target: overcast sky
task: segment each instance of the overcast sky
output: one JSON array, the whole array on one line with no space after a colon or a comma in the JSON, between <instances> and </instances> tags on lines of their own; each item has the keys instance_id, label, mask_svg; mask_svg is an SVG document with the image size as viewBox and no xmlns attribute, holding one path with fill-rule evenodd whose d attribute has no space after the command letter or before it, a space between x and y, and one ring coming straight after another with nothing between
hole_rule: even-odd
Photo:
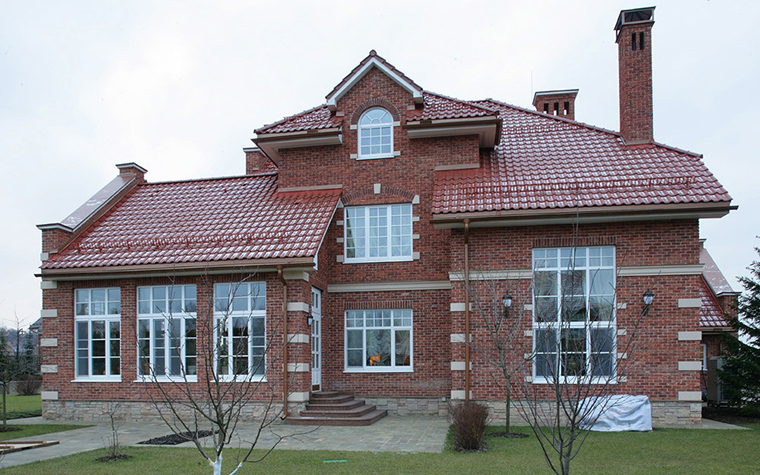
<instances>
[{"instance_id":1,"label":"overcast sky","mask_svg":"<svg viewBox=\"0 0 760 475\"><path fill-rule=\"evenodd\" d=\"M494 98L529 108L535 90L578 88L577 120L618 131L617 49L612 29L620 9L649 6L649 2L599 0L595 1L346 1L124 2L92 1L41 2L0 0L0 158L3 174L0 201L6 225L0 236L0 325L12 323L15 313L27 325L37 319L42 301L37 277L41 235L35 224L61 221L118 173L113 164L134 161L148 169L148 181L244 174L243 147L250 146L254 128L325 102L324 97L372 48L425 89L464 99ZM756 256L760 193L757 114L760 71L757 36L760 29L760 2L716 0L657 1L653 36L655 140L704 154L704 160L741 208L720 220L703 220L700 231L715 259L736 289L735 279Z\"/></svg>"}]
</instances>

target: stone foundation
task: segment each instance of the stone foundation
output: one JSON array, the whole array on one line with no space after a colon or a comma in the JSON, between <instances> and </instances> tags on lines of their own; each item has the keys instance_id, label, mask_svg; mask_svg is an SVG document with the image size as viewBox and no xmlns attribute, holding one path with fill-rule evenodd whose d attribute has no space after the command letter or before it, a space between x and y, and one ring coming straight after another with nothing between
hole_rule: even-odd
<instances>
[{"instance_id":1,"label":"stone foundation","mask_svg":"<svg viewBox=\"0 0 760 475\"><path fill-rule=\"evenodd\" d=\"M439 398L374 398L357 396L358 399L362 399L369 405L374 405L380 410L387 410L389 415L396 415L400 416L411 415L434 415L444 417L448 416L448 402L443 401Z\"/></svg>"},{"instance_id":2,"label":"stone foundation","mask_svg":"<svg viewBox=\"0 0 760 475\"><path fill-rule=\"evenodd\" d=\"M150 402L94 401L68 401L42 400L42 414L45 419L54 420L100 422L109 420L112 412L115 420L159 422L161 421L157 408ZM260 420L266 408L265 403L257 402L248 402L241 412L241 421L247 422ZM290 402L289 409L293 414L305 408L305 404ZM278 414L282 408L282 404L275 404L269 414ZM190 414L188 409L179 407L180 413ZM168 410L163 410L164 414L168 416L170 414Z\"/></svg>"}]
</instances>

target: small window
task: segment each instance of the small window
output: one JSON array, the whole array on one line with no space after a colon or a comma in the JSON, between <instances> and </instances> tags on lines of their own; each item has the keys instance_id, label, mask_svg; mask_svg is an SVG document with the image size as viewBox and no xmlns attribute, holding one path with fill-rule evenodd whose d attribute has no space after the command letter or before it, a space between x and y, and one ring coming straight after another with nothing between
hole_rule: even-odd
<instances>
[{"instance_id":1,"label":"small window","mask_svg":"<svg viewBox=\"0 0 760 475\"><path fill-rule=\"evenodd\" d=\"M120 337L121 297L119 288L97 288L93 289L75 289L75 337L76 343L75 374L77 379L120 380Z\"/></svg>"},{"instance_id":2,"label":"small window","mask_svg":"<svg viewBox=\"0 0 760 475\"><path fill-rule=\"evenodd\" d=\"M345 262L411 261L413 257L412 244L412 204L395 204L393 205L345 207Z\"/></svg>"},{"instance_id":3,"label":"small window","mask_svg":"<svg viewBox=\"0 0 760 475\"><path fill-rule=\"evenodd\" d=\"M388 158L393 156L393 119L391 115L387 110L380 108L373 108L366 111L359 120L358 127L358 159Z\"/></svg>"}]
</instances>

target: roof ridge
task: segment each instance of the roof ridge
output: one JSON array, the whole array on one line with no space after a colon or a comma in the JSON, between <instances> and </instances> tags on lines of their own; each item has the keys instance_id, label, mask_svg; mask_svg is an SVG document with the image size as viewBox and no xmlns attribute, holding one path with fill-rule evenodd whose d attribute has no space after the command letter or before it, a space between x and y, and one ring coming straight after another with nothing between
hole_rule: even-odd
<instances>
[{"instance_id":1,"label":"roof ridge","mask_svg":"<svg viewBox=\"0 0 760 475\"><path fill-rule=\"evenodd\" d=\"M276 121L262 126L256 129L254 129L254 133L258 134L261 133L265 133L264 130L280 125L292 119L303 116L307 114L318 110L327 108L327 104L325 103L319 105L285 117Z\"/></svg>"},{"instance_id":2,"label":"roof ridge","mask_svg":"<svg viewBox=\"0 0 760 475\"><path fill-rule=\"evenodd\" d=\"M139 186L164 185L186 183L210 181L220 181L240 179L251 178L258 178L270 176L277 176L279 172L261 172L263 173L244 175L238 175L203 178L197 178L181 180L176 180L152 182L147 182L137 185Z\"/></svg>"},{"instance_id":3,"label":"roof ridge","mask_svg":"<svg viewBox=\"0 0 760 475\"><path fill-rule=\"evenodd\" d=\"M488 108L472 103L472 101L465 100L428 90L423 90L423 93L429 94L443 98L449 100L455 101L468 106L477 108L489 112L499 112Z\"/></svg>"}]
</instances>

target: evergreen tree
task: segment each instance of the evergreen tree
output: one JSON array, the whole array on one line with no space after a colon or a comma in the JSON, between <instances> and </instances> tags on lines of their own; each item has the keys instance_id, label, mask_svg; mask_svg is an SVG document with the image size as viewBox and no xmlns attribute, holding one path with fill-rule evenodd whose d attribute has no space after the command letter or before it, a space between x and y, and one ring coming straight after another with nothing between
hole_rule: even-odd
<instances>
[{"instance_id":1,"label":"evergreen tree","mask_svg":"<svg viewBox=\"0 0 760 475\"><path fill-rule=\"evenodd\" d=\"M741 406L760 402L760 261L755 261L749 266L750 276L739 278L745 292L739 297L738 310L738 316L729 319L736 333L728 336L726 340L726 352L723 368L720 375L723 383L724 394L733 404ZM760 255L760 247L755 249Z\"/></svg>"}]
</instances>

